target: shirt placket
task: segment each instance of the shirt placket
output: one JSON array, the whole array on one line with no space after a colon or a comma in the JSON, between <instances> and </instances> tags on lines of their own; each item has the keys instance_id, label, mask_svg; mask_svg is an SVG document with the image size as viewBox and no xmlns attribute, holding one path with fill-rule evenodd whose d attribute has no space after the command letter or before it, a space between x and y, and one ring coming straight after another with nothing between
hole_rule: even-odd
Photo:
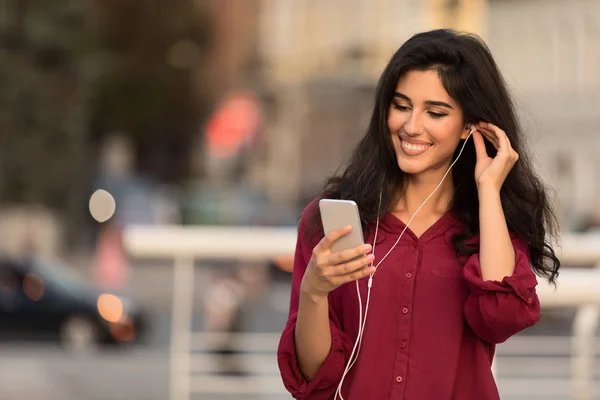
<instances>
[{"instance_id":1,"label":"shirt placket","mask_svg":"<svg viewBox=\"0 0 600 400\"><path fill-rule=\"evenodd\" d=\"M413 312L415 281L415 275L421 261L421 252L418 241L414 241L411 245L413 251L409 250L401 277L402 281L402 287L399 293L396 305L398 317L396 357L392 388L390 395L390 399L404 399L405 391L408 377L409 357L409 352L411 341L410 335Z\"/></svg>"}]
</instances>

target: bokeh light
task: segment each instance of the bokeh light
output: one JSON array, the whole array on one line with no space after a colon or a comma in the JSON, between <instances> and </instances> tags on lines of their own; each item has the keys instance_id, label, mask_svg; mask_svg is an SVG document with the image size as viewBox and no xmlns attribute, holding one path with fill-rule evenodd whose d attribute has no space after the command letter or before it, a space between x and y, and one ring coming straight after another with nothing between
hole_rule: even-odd
<instances>
[{"instance_id":1,"label":"bokeh light","mask_svg":"<svg viewBox=\"0 0 600 400\"><path fill-rule=\"evenodd\" d=\"M107 221L114 215L116 208L116 202L114 198L110 193L104 190L100 189L94 192L91 197L89 203L89 209L92 216L95 220L101 223Z\"/></svg>"}]
</instances>

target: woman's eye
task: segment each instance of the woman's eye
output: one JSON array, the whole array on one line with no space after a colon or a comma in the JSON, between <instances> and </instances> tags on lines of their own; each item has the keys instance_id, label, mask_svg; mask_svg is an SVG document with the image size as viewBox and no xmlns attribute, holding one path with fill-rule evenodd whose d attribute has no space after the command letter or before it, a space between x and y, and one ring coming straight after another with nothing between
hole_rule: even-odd
<instances>
[{"instance_id":1,"label":"woman's eye","mask_svg":"<svg viewBox=\"0 0 600 400\"><path fill-rule=\"evenodd\" d=\"M400 105L395 103L394 106L394 108L400 111L407 111L409 108L405 106Z\"/></svg>"},{"instance_id":2,"label":"woman's eye","mask_svg":"<svg viewBox=\"0 0 600 400\"><path fill-rule=\"evenodd\" d=\"M447 115L447 114L431 112L428 113L430 114L432 118L441 118Z\"/></svg>"}]
</instances>

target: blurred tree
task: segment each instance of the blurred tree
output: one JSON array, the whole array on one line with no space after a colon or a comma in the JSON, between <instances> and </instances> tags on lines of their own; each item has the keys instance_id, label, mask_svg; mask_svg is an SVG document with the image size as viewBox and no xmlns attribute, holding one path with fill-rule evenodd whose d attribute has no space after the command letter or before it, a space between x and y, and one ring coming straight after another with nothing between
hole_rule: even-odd
<instances>
[{"instance_id":1,"label":"blurred tree","mask_svg":"<svg viewBox=\"0 0 600 400\"><path fill-rule=\"evenodd\" d=\"M98 141L114 131L119 131L129 136L135 148L138 172L167 182L177 181L184 177L189 169L189 153L193 136L197 133L198 121L210 98L209 91L191 83L192 73L202 70L203 61L208 43L208 6L203 6L204 2L185 0L170 2L159 0L94 0L96 20L94 31L99 41L100 58L106 67L96 81L92 90L92 132L94 140Z\"/></svg>"},{"instance_id":2,"label":"blurred tree","mask_svg":"<svg viewBox=\"0 0 600 400\"><path fill-rule=\"evenodd\" d=\"M188 170L188 153L192 136L196 134L199 116L210 94L199 91L197 75L193 91L190 82L191 71L202 71L203 48L208 45L205 7L202 1L182 0L171 2L159 0L0 0L0 139L0 204L40 204L51 208L67 219L69 230L79 236L76 228L88 217L87 206L88 186L96 165L98 146L105 136L119 130L129 136L135 147L138 171L162 180L176 181Z\"/></svg>"},{"instance_id":3,"label":"blurred tree","mask_svg":"<svg viewBox=\"0 0 600 400\"><path fill-rule=\"evenodd\" d=\"M82 200L82 185L85 168L85 133L86 120L85 105L86 91L85 78L81 68L84 55L86 22L84 2L75 0L0 0L0 53L2 57L0 64L0 167L0 204L44 205L73 219L66 221L75 223L78 208Z\"/></svg>"}]
</instances>

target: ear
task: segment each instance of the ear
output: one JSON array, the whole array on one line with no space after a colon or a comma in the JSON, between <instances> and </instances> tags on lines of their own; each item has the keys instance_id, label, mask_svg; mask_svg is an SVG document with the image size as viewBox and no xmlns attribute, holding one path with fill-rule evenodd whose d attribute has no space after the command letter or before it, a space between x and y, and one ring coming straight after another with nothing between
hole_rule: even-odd
<instances>
[{"instance_id":1,"label":"ear","mask_svg":"<svg viewBox=\"0 0 600 400\"><path fill-rule=\"evenodd\" d=\"M468 124L463 130L460 139L464 140L468 139L475 129L474 125Z\"/></svg>"}]
</instances>

